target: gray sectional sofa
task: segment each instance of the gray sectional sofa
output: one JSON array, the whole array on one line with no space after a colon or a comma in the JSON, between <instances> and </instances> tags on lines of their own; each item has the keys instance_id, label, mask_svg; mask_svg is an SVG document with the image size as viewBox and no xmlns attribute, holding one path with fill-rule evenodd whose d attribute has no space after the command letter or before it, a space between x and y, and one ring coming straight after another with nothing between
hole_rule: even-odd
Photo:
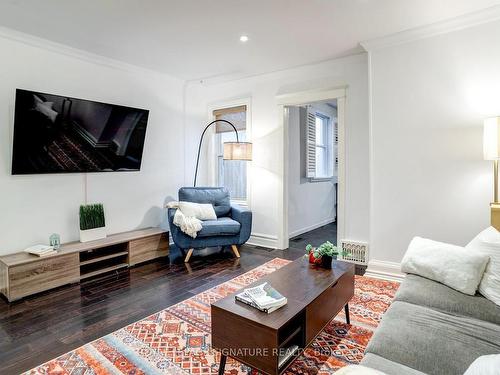
<instances>
[{"instance_id":1,"label":"gray sectional sofa","mask_svg":"<svg viewBox=\"0 0 500 375\"><path fill-rule=\"evenodd\" d=\"M380 324L366 349L365 356L361 364L384 372L390 375L414 375L418 374L455 375L463 374L471 363L479 356L490 354L500 354L500 307L480 295L472 296L466 295L444 285L416 275L408 275L401 285L391 306L384 315Z\"/></svg>"}]
</instances>

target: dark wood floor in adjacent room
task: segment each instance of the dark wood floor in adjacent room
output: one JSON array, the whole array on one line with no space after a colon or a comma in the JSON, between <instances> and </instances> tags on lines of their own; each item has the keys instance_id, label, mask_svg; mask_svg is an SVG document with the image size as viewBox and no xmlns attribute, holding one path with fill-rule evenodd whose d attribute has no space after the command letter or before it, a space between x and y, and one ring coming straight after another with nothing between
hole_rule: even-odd
<instances>
[{"instance_id":1,"label":"dark wood floor in adjacent room","mask_svg":"<svg viewBox=\"0 0 500 375\"><path fill-rule=\"evenodd\" d=\"M221 252L216 249L206 250L195 254L188 265L184 265L182 256L178 250L173 248L169 257L96 279L89 280L78 284L63 287L9 304L4 299L0 300L0 374L18 374L98 338L105 335L248 271L276 257L293 260L305 254L302 245L297 245L292 241L289 250L272 250L251 246L242 246L240 259L235 259L230 249ZM323 240L332 239L324 228L308 236Z\"/></svg>"}]
</instances>

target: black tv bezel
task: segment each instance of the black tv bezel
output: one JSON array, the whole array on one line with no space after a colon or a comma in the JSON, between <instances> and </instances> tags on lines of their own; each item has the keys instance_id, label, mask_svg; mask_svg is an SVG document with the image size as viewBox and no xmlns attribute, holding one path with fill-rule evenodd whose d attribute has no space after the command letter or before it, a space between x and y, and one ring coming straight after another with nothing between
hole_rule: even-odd
<instances>
[{"instance_id":1,"label":"black tv bezel","mask_svg":"<svg viewBox=\"0 0 500 375\"><path fill-rule=\"evenodd\" d=\"M149 121L150 110L144 108L128 106L125 105L99 101L51 93L22 88L16 88L14 102L14 115L13 130L11 156L11 166L10 171L12 176L27 176L46 175L89 174L112 173L133 173L140 172L142 168L145 147L147 138ZM17 109L17 104L18 92L24 92L34 94L57 96L63 98L79 100L88 102L108 105L146 112L146 129L144 137L144 141L142 147L141 156L138 169L118 170L84 171L64 171L52 172L48 171L44 172L28 173L16 173L14 170L14 153L16 138L16 121L18 116Z\"/></svg>"}]
</instances>

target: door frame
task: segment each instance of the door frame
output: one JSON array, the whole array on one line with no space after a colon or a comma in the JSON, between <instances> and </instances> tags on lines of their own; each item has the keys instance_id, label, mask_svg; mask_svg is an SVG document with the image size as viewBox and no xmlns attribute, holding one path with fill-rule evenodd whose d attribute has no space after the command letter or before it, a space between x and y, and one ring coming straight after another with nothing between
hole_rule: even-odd
<instances>
[{"instance_id":1,"label":"door frame","mask_svg":"<svg viewBox=\"0 0 500 375\"><path fill-rule=\"evenodd\" d=\"M288 184L289 164L288 112L285 107L311 104L318 101L337 100L338 132L338 173L337 222L337 239L342 239L345 235L345 220L346 216L345 205L345 177L346 155L345 128L345 112L348 86L342 86L333 88L318 90L310 90L280 95L276 96L278 108L280 127L283 131L283 135L282 174L283 178L279 186L281 198L278 203L278 209L281 214L282 219L280 225L278 236L278 249L285 249L289 247L288 211L289 198Z\"/></svg>"}]
</instances>

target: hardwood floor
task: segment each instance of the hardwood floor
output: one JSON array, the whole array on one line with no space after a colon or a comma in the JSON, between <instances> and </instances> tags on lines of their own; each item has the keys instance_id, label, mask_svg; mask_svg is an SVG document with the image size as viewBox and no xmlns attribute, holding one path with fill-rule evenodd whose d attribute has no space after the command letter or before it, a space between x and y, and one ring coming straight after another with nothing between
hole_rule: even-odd
<instances>
[{"instance_id":1,"label":"hardwood floor","mask_svg":"<svg viewBox=\"0 0 500 375\"><path fill-rule=\"evenodd\" d=\"M0 374L18 374L55 357L147 316L248 271L276 257L295 259L303 254L303 250L291 249L283 251L263 249L245 245L241 250L241 259L236 259L229 247L222 252L216 249L205 250L194 254L189 265L184 265L182 253L173 248L170 257L77 284L63 287L27 298L15 303L8 304L4 299L0 300Z\"/></svg>"},{"instance_id":2,"label":"hardwood floor","mask_svg":"<svg viewBox=\"0 0 500 375\"><path fill-rule=\"evenodd\" d=\"M311 231L302 234L294 237L290 239L290 247L304 249L308 243L314 246L318 246L323 243L327 241L337 244L337 225L335 222L323 226Z\"/></svg>"},{"instance_id":3,"label":"hardwood floor","mask_svg":"<svg viewBox=\"0 0 500 375\"><path fill-rule=\"evenodd\" d=\"M229 247L222 252L216 249L209 249L199 252L195 252L189 264L184 264L182 254L174 246L169 257L76 284L62 287L9 304L4 300L0 299L0 375L18 374L51 359L172 305L248 271L276 257L294 260L304 254L303 245L298 246L291 242L291 247L286 250L272 250L246 245L241 248L241 258L236 259ZM316 236L320 237L322 231L318 231Z\"/></svg>"}]
</instances>

